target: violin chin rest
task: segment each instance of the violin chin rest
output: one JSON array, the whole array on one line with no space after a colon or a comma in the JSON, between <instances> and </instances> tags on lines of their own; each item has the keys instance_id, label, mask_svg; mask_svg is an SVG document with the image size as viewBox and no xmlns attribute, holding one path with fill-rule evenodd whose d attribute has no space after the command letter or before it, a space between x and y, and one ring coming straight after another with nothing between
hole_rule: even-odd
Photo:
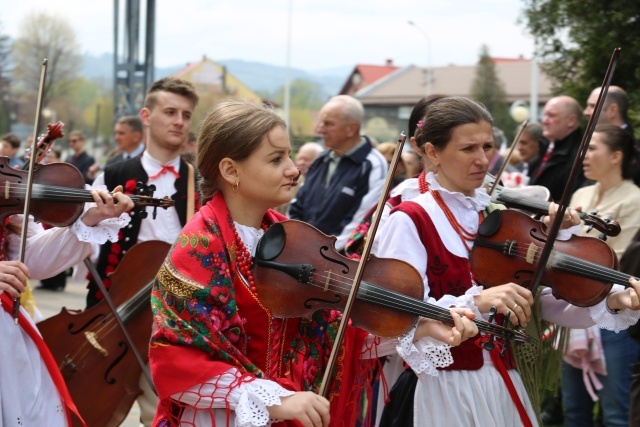
<instances>
[{"instance_id":1,"label":"violin chin rest","mask_svg":"<svg viewBox=\"0 0 640 427\"><path fill-rule=\"evenodd\" d=\"M269 261L274 259L279 256L285 246L286 238L286 234L282 223L275 223L268 229L260 240L256 249L256 258L265 261Z\"/></svg>"},{"instance_id":2,"label":"violin chin rest","mask_svg":"<svg viewBox=\"0 0 640 427\"><path fill-rule=\"evenodd\" d=\"M480 225L478 231L478 235L485 237L493 236L500 228L502 219L502 212L500 209L496 209L486 216Z\"/></svg>"}]
</instances>

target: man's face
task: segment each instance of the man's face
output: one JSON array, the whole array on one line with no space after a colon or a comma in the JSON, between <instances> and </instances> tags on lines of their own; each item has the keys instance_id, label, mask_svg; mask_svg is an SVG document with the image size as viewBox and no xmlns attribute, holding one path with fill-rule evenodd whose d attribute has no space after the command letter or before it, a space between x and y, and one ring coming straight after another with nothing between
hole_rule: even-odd
<instances>
[{"instance_id":1,"label":"man's face","mask_svg":"<svg viewBox=\"0 0 640 427\"><path fill-rule=\"evenodd\" d=\"M137 148L140 143L143 135L139 132L135 132L128 124L122 123L116 123L114 130L114 139L118 148L123 151L128 153L133 151Z\"/></svg>"},{"instance_id":2,"label":"man's face","mask_svg":"<svg viewBox=\"0 0 640 427\"><path fill-rule=\"evenodd\" d=\"M559 140L567 136L575 127L574 121L578 119L572 114L569 114L566 107L562 102L555 98L553 98L547 102L544 108L542 123L543 129L543 136L550 141L554 141Z\"/></svg>"},{"instance_id":3,"label":"man's face","mask_svg":"<svg viewBox=\"0 0 640 427\"><path fill-rule=\"evenodd\" d=\"M297 154L295 162L296 166L300 171L303 176L307 176L306 175L310 166L313 162L317 156L315 151L306 147L302 147Z\"/></svg>"},{"instance_id":4,"label":"man's face","mask_svg":"<svg viewBox=\"0 0 640 427\"><path fill-rule=\"evenodd\" d=\"M69 139L69 147L76 153L80 153L83 151L84 147L84 140L77 135L71 135Z\"/></svg>"},{"instance_id":5,"label":"man's face","mask_svg":"<svg viewBox=\"0 0 640 427\"><path fill-rule=\"evenodd\" d=\"M192 101L185 97L171 92L158 92L155 105L151 109L145 108L141 111L141 118L145 126L149 128L149 141L146 142L150 145L154 144L159 147L180 151L182 145L187 137L193 111L194 107Z\"/></svg>"},{"instance_id":6,"label":"man's face","mask_svg":"<svg viewBox=\"0 0 640 427\"><path fill-rule=\"evenodd\" d=\"M522 161L526 162L530 160L535 156L539 154L540 148L539 142L533 138L529 132L525 131L522 134L517 147Z\"/></svg>"},{"instance_id":7,"label":"man's face","mask_svg":"<svg viewBox=\"0 0 640 427\"><path fill-rule=\"evenodd\" d=\"M325 147L334 150L337 154L342 155L351 148L349 142L358 132L358 123L345 121L342 112L343 104L338 102L328 102L320 111L318 123L316 127L316 133L322 137L324 142Z\"/></svg>"}]
</instances>

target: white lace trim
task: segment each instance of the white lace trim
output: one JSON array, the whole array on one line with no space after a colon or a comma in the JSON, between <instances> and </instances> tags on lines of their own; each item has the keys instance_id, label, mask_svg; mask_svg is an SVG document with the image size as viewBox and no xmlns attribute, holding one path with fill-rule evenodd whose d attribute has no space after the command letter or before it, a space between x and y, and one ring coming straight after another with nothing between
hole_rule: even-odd
<instances>
[{"instance_id":1,"label":"white lace trim","mask_svg":"<svg viewBox=\"0 0 640 427\"><path fill-rule=\"evenodd\" d=\"M241 394L235 411L236 415L236 425L239 427L258 427L270 425L279 420L271 420L268 413L267 407L281 404L281 397L292 396L294 392L285 389L278 384L272 381L260 379L256 379L243 385Z\"/></svg>"},{"instance_id":2,"label":"white lace trim","mask_svg":"<svg viewBox=\"0 0 640 427\"><path fill-rule=\"evenodd\" d=\"M255 250L260 239L264 235L265 231L261 229L257 229L253 227L240 224L234 221L235 226L239 236L252 257L255 255Z\"/></svg>"},{"instance_id":3,"label":"white lace trim","mask_svg":"<svg viewBox=\"0 0 640 427\"><path fill-rule=\"evenodd\" d=\"M430 337L426 337L414 342L414 336L417 328L417 324L406 334L399 337L399 344L395 347L398 353L418 376L421 380L427 377L425 375L438 376L438 372L436 368L443 368L453 363L453 358L450 351L451 346L443 343Z\"/></svg>"},{"instance_id":4,"label":"white lace trim","mask_svg":"<svg viewBox=\"0 0 640 427\"><path fill-rule=\"evenodd\" d=\"M606 297L603 301L593 306L589 307L591 317L599 328L616 332L616 333L624 330L637 323L640 318L640 311L628 310L623 310L616 314L613 314L608 311L606 305ZM611 292L623 290L624 288L619 285L614 285Z\"/></svg>"},{"instance_id":5,"label":"white lace trim","mask_svg":"<svg viewBox=\"0 0 640 427\"><path fill-rule=\"evenodd\" d=\"M92 243L103 244L108 241L117 242L118 238L119 230L129 224L131 219L127 213L123 213L117 218L110 218L102 221L91 227L86 225L81 219L89 209L96 206L95 203L84 203L83 212L77 220L69 227L76 236L79 241ZM90 190L107 190L106 185L100 185L92 186L85 184L85 189Z\"/></svg>"}]
</instances>

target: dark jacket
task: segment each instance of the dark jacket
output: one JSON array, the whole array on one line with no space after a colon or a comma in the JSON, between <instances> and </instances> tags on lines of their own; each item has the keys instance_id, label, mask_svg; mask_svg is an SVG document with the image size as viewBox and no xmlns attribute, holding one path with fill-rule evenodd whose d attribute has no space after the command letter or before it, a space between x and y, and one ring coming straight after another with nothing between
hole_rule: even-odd
<instances>
[{"instance_id":1,"label":"dark jacket","mask_svg":"<svg viewBox=\"0 0 640 427\"><path fill-rule=\"evenodd\" d=\"M542 165L538 175L534 177L531 183L533 185L540 185L549 189L552 199L557 202L560 200L571 171L571 169L578 153L583 133L581 129L578 128L566 137L555 142L553 151L550 157L544 165ZM578 170L576 182L568 196L567 203L574 191L591 182L585 178L581 164Z\"/></svg>"},{"instance_id":2,"label":"dark jacket","mask_svg":"<svg viewBox=\"0 0 640 427\"><path fill-rule=\"evenodd\" d=\"M325 189L325 185L330 159L329 155L330 150L321 153L311 166L304 181L289 209L289 216L293 219L298 219L309 223L328 235L343 237L342 243L338 242L337 247L340 251L343 248L347 238L365 212L376 202L386 175L387 163L383 156L372 147L366 137L367 142L350 155L344 155L338 164L329 184ZM362 207L362 213L355 215Z\"/></svg>"},{"instance_id":3,"label":"dark jacket","mask_svg":"<svg viewBox=\"0 0 640 427\"><path fill-rule=\"evenodd\" d=\"M138 212L134 209L129 225L120 230L118 243L108 242L101 246L96 268L105 282L105 286L109 287L110 283L106 276L117 266L124 255L137 241L142 219ZM140 157L115 163L116 164L106 167L104 174L105 184L110 190L121 184L125 189L125 194L132 187L126 183L132 181L132 186L137 182L148 183L148 176L141 163ZM187 203L188 165L181 159L179 173L180 177L176 181L175 186L177 191L172 197L182 227L186 224ZM94 280L90 278L88 286L89 292L87 296L87 309L101 300L99 289ZM153 221L150 214L146 220Z\"/></svg>"}]
</instances>

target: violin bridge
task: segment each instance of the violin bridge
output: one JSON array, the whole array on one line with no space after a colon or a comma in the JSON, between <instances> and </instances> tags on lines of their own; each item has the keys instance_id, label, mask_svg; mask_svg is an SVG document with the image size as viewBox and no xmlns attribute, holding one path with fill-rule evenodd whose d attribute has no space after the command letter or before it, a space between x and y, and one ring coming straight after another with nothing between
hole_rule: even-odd
<instances>
[{"instance_id":1,"label":"violin bridge","mask_svg":"<svg viewBox=\"0 0 640 427\"><path fill-rule=\"evenodd\" d=\"M535 256L539 248L534 243L530 243L530 244L527 250L526 257L526 262L530 264L533 264L535 260Z\"/></svg>"},{"instance_id":2,"label":"violin bridge","mask_svg":"<svg viewBox=\"0 0 640 427\"><path fill-rule=\"evenodd\" d=\"M326 293L329 289L329 287L331 280L332 271L330 270L329 269L325 283L324 290Z\"/></svg>"},{"instance_id":3,"label":"violin bridge","mask_svg":"<svg viewBox=\"0 0 640 427\"><path fill-rule=\"evenodd\" d=\"M106 349L102 347L98 341L94 332L85 332L85 336L91 345L101 353L104 357L108 357L108 353Z\"/></svg>"},{"instance_id":4,"label":"violin bridge","mask_svg":"<svg viewBox=\"0 0 640 427\"><path fill-rule=\"evenodd\" d=\"M7 179L7 181L5 181L5 199L9 199L10 197L10 183Z\"/></svg>"}]
</instances>

